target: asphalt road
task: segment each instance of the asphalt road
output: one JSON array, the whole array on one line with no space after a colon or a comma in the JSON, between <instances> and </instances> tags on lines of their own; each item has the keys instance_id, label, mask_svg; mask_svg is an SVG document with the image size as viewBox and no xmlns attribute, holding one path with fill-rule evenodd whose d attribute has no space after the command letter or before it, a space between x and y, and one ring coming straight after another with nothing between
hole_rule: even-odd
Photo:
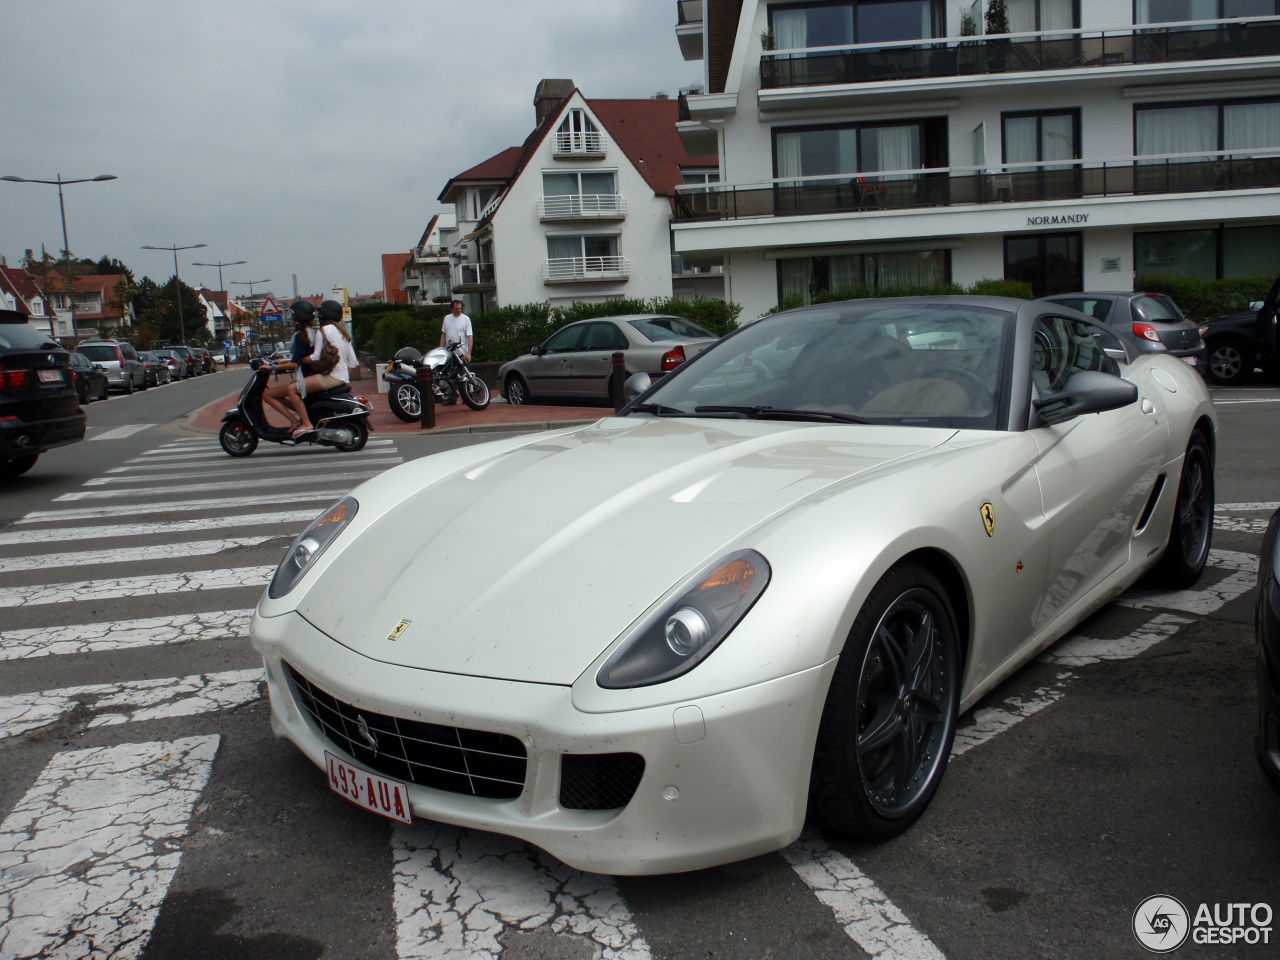
<instances>
[{"instance_id":1,"label":"asphalt road","mask_svg":"<svg viewBox=\"0 0 1280 960\"><path fill-rule=\"evenodd\" d=\"M232 370L89 406L88 441L51 452L0 498L0 956L84 956L94 944L110 955L155 958L671 958L1116 958L1148 956L1131 934L1133 912L1149 895L1168 894L1187 904L1280 903L1280 798L1265 785L1250 751L1255 714L1251 580L1264 519L1280 497L1280 390L1263 386L1214 392L1220 420L1213 564L1195 591L1173 596L1133 590L1005 684L961 720L962 739L934 805L918 825L891 844L860 845L814 834L780 854L669 878L614 878L585 876L507 838L427 824L396 828L339 800L292 746L274 740L243 626L269 572L309 516L366 475L482 436L378 435L361 454L265 447L246 461L232 461L181 426L191 412L234 389L245 374ZM1268 945L1185 944L1178 957L1270 958L1280 951ZM64 906L77 921L44 929Z\"/></svg>"}]
</instances>

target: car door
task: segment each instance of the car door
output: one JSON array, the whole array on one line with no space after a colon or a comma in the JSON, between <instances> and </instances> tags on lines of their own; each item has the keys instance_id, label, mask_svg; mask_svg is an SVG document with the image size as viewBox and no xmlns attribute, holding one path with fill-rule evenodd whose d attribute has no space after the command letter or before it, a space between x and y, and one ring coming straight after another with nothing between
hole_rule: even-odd
<instances>
[{"instance_id":1,"label":"car door","mask_svg":"<svg viewBox=\"0 0 1280 960\"><path fill-rule=\"evenodd\" d=\"M612 354L619 351L625 352L629 345L625 336L613 321L595 321L588 324L579 349L572 357L571 365L573 382L572 395L579 397L600 400L609 398L609 379L612 369Z\"/></svg>"},{"instance_id":2,"label":"car door","mask_svg":"<svg viewBox=\"0 0 1280 960\"><path fill-rule=\"evenodd\" d=\"M521 372L526 375L531 393L538 395L572 396L572 360L579 347L586 325L579 323L565 327L555 333L542 344L540 353L522 364Z\"/></svg>"},{"instance_id":3,"label":"car door","mask_svg":"<svg viewBox=\"0 0 1280 960\"><path fill-rule=\"evenodd\" d=\"M1074 318L1045 314L1036 319L1032 367L1033 390L1041 398L1060 392L1073 373L1092 369L1124 376L1138 387L1138 400L1114 410L1080 416L1059 425L1033 425L1030 431L1040 451L1036 464L1050 544L1046 586L1035 624L1043 627L1126 564L1133 534L1169 453L1169 426L1159 397L1143 368L1121 368L1101 347L1092 325Z\"/></svg>"}]
</instances>

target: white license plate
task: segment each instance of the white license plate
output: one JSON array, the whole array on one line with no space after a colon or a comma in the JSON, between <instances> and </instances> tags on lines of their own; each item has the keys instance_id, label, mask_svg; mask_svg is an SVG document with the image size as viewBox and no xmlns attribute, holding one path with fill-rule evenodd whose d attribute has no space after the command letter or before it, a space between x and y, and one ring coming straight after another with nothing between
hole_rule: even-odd
<instances>
[{"instance_id":1,"label":"white license plate","mask_svg":"<svg viewBox=\"0 0 1280 960\"><path fill-rule=\"evenodd\" d=\"M43 383L56 382L62 382L62 372L58 369L40 369L37 371L39 382Z\"/></svg>"},{"instance_id":2,"label":"white license plate","mask_svg":"<svg viewBox=\"0 0 1280 960\"><path fill-rule=\"evenodd\" d=\"M325 755L330 790L370 812L408 824L413 822L406 784L356 767L326 751Z\"/></svg>"},{"instance_id":3,"label":"white license plate","mask_svg":"<svg viewBox=\"0 0 1280 960\"><path fill-rule=\"evenodd\" d=\"M1194 367L1198 366L1199 362L1199 358L1195 356L1189 356L1181 358L1187 364Z\"/></svg>"}]
</instances>

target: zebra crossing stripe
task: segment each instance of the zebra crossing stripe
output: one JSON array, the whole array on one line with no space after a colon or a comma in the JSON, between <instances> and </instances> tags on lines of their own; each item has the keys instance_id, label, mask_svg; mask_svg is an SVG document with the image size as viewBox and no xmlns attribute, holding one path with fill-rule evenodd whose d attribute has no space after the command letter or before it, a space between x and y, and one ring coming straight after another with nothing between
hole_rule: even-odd
<instances>
[{"instance_id":1,"label":"zebra crossing stripe","mask_svg":"<svg viewBox=\"0 0 1280 960\"><path fill-rule=\"evenodd\" d=\"M334 491L315 488L255 494L251 496L206 499L176 502L169 498L158 501L135 501L119 505L104 504L90 507L31 511L11 525L18 526L40 523L127 516L139 517L151 514L165 514L181 511L185 513L200 512L214 514L214 519L203 523L218 522L217 514L247 506L251 507L285 503L294 504L310 500L316 501L316 508L311 513L311 519L323 512L335 496ZM233 516L222 518L230 522L234 520Z\"/></svg>"},{"instance_id":2,"label":"zebra crossing stripe","mask_svg":"<svg viewBox=\"0 0 1280 960\"><path fill-rule=\"evenodd\" d=\"M140 424L117 427L86 438L91 441L123 439L155 427L155 424Z\"/></svg>"},{"instance_id":3,"label":"zebra crossing stripe","mask_svg":"<svg viewBox=\"0 0 1280 960\"><path fill-rule=\"evenodd\" d=\"M258 589L264 588L277 567L273 565L210 570L116 579L102 579L63 583L0 588L0 607L21 607L93 600L103 600L148 595L195 592L205 590L252 587Z\"/></svg>"},{"instance_id":4,"label":"zebra crossing stripe","mask_svg":"<svg viewBox=\"0 0 1280 960\"><path fill-rule=\"evenodd\" d=\"M208 531L212 525L227 528L246 526L268 526L288 524L304 524L313 519L319 511L314 509L269 513L242 514L214 519L203 518L127 524L51 528L4 532L0 532L0 546L76 541L135 536L157 536ZM100 513L93 511L94 518Z\"/></svg>"},{"instance_id":5,"label":"zebra crossing stripe","mask_svg":"<svg viewBox=\"0 0 1280 960\"><path fill-rule=\"evenodd\" d=\"M0 558L0 574L50 567L66 567L148 561L216 555L232 549L254 546L273 540L289 540L289 534L282 533L270 535L164 544L150 544L133 548L121 548L93 551L79 551L8 558Z\"/></svg>"},{"instance_id":6,"label":"zebra crossing stripe","mask_svg":"<svg viewBox=\"0 0 1280 960\"><path fill-rule=\"evenodd\" d=\"M209 778L221 738L215 735L70 751L57 753L0 828L0 957L108 957L131 960L141 954L154 927L163 900L178 867L192 811Z\"/></svg>"},{"instance_id":7,"label":"zebra crossing stripe","mask_svg":"<svg viewBox=\"0 0 1280 960\"><path fill-rule=\"evenodd\" d=\"M1207 586L1171 592L1138 586L1126 592L1116 603L1130 608L1172 610L1204 616L1216 611L1229 602L1240 597L1256 585L1258 558L1254 555L1242 552L1214 550L1210 553L1206 572L1216 570L1227 571L1227 576Z\"/></svg>"},{"instance_id":8,"label":"zebra crossing stripe","mask_svg":"<svg viewBox=\"0 0 1280 960\"><path fill-rule=\"evenodd\" d=\"M0 740L25 734L62 721L72 712L87 729L139 721L197 715L241 706L259 699L265 676L264 667L218 673L90 685L0 697Z\"/></svg>"},{"instance_id":9,"label":"zebra crossing stripe","mask_svg":"<svg viewBox=\"0 0 1280 960\"><path fill-rule=\"evenodd\" d=\"M398 960L440 960L465 957L469 960L497 960L503 955L504 941L535 928L579 938L581 955L622 960L650 960L650 952L612 878L573 870L531 846L513 838L421 820L412 826L395 825L392 841L395 883L393 897L397 928Z\"/></svg>"},{"instance_id":10,"label":"zebra crossing stripe","mask_svg":"<svg viewBox=\"0 0 1280 960\"><path fill-rule=\"evenodd\" d=\"M200 484L185 484L174 486L148 487L142 490L98 490L67 493L54 498L54 502L60 502L136 496L141 493L153 495L210 492L218 490L241 489L245 486L245 480L231 480ZM378 475L383 471L375 470L365 470L345 473L338 473L312 478L312 482L343 483L350 485L351 481L369 479Z\"/></svg>"},{"instance_id":11,"label":"zebra crossing stripe","mask_svg":"<svg viewBox=\"0 0 1280 960\"><path fill-rule=\"evenodd\" d=\"M142 452L137 456L124 461L127 464L155 464L161 462L170 462L198 460L227 461L231 458L215 443L208 448L195 452L189 447L184 451L161 448ZM292 458L299 455L290 447L281 446L260 448L253 456L254 461L277 457ZM365 446L364 451L386 450L395 447L395 441L390 439L370 439ZM300 455L309 456L325 456L329 454L317 448Z\"/></svg>"},{"instance_id":12,"label":"zebra crossing stripe","mask_svg":"<svg viewBox=\"0 0 1280 960\"><path fill-rule=\"evenodd\" d=\"M247 638L253 610L239 609L139 619L4 631L0 635L0 661L25 659L34 657L101 652L202 640Z\"/></svg>"},{"instance_id":13,"label":"zebra crossing stripe","mask_svg":"<svg viewBox=\"0 0 1280 960\"><path fill-rule=\"evenodd\" d=\"M297 471L301 467L316 465L328 468L332 463L327 454L307 454L289 458L278 456L258 458L250 462L244 459L233 459L225 456L205 462L193 463L187 460L175 463L165 462L135 463L108 469L98 481L106 479L110 482L118 482L121 477L156 479L168 479L187 476L206 476L210 469L220 472L254 472L287 468ZM392 466L404 462L395 450L385 450L359 457L360 465ZM325 462L300 460L301 456L326 457ZM200 472L183 474L174 471L199 471Z\"/></svg>"}]
</instances>

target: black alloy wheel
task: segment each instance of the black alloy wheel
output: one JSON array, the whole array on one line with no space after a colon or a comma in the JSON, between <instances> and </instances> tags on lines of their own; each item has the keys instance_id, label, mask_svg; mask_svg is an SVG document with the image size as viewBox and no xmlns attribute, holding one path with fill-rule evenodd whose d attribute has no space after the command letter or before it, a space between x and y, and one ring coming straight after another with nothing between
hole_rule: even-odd
<instances>
[{"instance_id":1,"label":"black alloy wheel","mask_svg":"<svg viewBox=\"0 0 1280 960\"><path fill-rule=\"evenodd\" d=\"M847 639L829 691L816 744L811 785L811 806L821 821L836 833L867 839L886 839L904 832L926 809L943 778L954 735L959 701L959 666L957 626L946 592L932 572L910 563L891 569L871 591Z\"/></svg>"},{"instance_id":2,"label":"black alloy wheel","mask_svg":"<svg viewBox=\"0 0 1280 960\"><path fill-rule=\"evenodd\" d=\"M1197 581L1206 566L1212 540L1215 493L1212 456L1204 435L1198 430L1192 433L1182 464L1168 543L1154 573L1161 585L1180 589L1189 587Z\"/></svg>"},{"instance_id":3,"label":"black alloy wheel","mask_svg":"<svg viewBox=\"0 0 1280 960\"><path fill-rule=\"evenodd\" d=\"M1206 366L1210 379L1219 384L1232 386L1245 382L1252 373L1253 365L1252 352L1242 339L1228 337L1213 342L1209 347Z\"/></svg>"}]
</instances>

